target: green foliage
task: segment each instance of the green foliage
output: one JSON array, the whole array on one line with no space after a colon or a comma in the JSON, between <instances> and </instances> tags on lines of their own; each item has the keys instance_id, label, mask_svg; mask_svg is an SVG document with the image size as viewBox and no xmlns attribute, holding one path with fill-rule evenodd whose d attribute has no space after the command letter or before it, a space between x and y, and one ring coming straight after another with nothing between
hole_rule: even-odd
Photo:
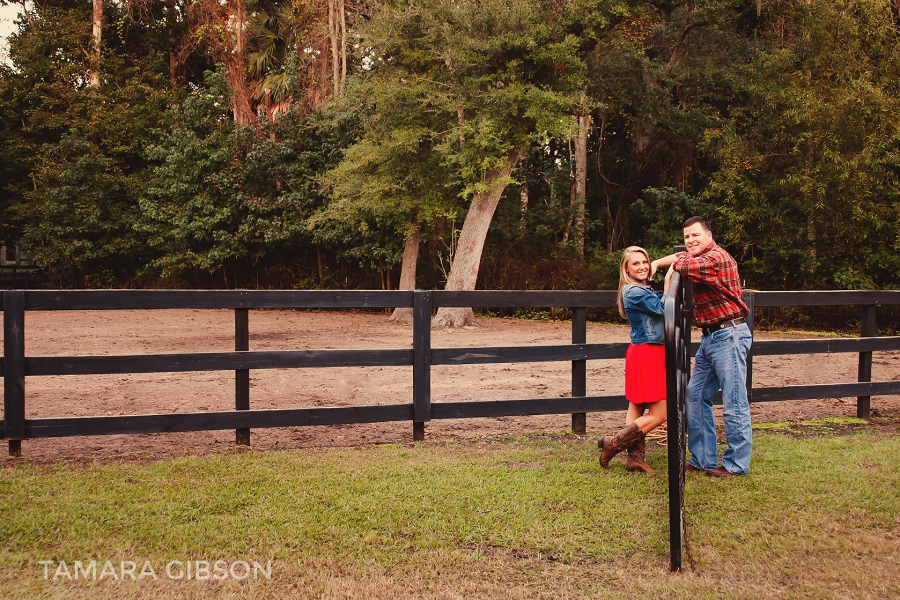
<instances>
[{"instance_id":1,"label":"green foliage","mask_svg":"<svg viewBox=\"0 0 900 600\"><path fill-rule=\"evenodd\" d=\"M61 277L68 277L79 287L108 287L116 285L116 277L112 265L126 268L139 250L129 229L137 215L125 198L125 177L114 160L99 153L88 141L76 136L64 136L58 144L46 147L36 168L35 179L41 183L36 192L25 193L31 210L26 216L35 224L26 230L24 240L33 250L35 257L55 271Z\"/></svg>"},{"instance_id":2,"label":"green foliage","mask_svg":"<svg viewBox=\"0 0 900 600\"><path fill-rule=\"evenodd\" d=\"M305 238L304 221L322 200L314 177L337 159L344 144L342 136L350 131L315 115L307 116L295 112L268 126L269 135L237 125L229 116L229 109L222 101L222 77L211 74L208 87L191 94L175 112L175 123L146 153L152 164L140 202L142 216L140 229L148 234L150 244L159 254L149 267L159 269L163 276L171 277L195 270L221 274L226 287L237 286L241 268L255 265L269 253L287 252Z\"/></svg>"},{"instance_id":3,"label":"green foliage","mask_svg":"<svg viewBox=\"0 0 900 600\"><path fill-rule=\"evenodd\" d=\"M166 120L168 105L182 94L163 77L164 63L154 48L134 47L128 34L134 26L122 5L107 5L104 19L118 26L110 29L104 63L109 74L101 89L87 88L83 49L90 39L90 4L86 3L37 5L9 43L14 68L3 70L2 86L3 112L18 144L3 147L9 162L3 181L9 203L4 208L4 237L7 244L23 241L33 256L52 273L54 284L109 288L130 281L150 257L142 237L132 227L139 216L136 197L145 164L141 153L157 128Z\"/></svg>"},{"instance_id":4,"label":"green foliage","mask_svg":"<svg viewBox=\"0 0 900 600\"><path fill-rule=\"evenodd\" d=\"M247 4L247 82L259 111L259 127L245 131L235 126L222 71L205 81L199 74L212 69L212 49L200 44L194 5L105 3L100 89L89 88L85 53L91 42L91 4L85 0L53 0L32 5L9 40L10 65L0 65L0 241L25 244L50 274L47 283L64 286L144 285L159 276L208 285L245 285L264 269L283 269L282 285L368 285L400 262L404 239L417 227L422 233L421 282L438 285L446 255L472 196L492 184L492 171L512 155L521 156L496 213L485 247L486 285L607 286L618 251L636 242L658 255L680 241L680 223L695 212L711 219L716 239L737 257L748 286L767 289L900 287L900 20L895 5L874 0L662 2L511 0L396 0L348 6L348 78L344 97L323 101L330 67L330 40L321 40L322 17L316 6L272 0ZM584 258L574 236L575 114L589 116ZM172 57L178 58L177 81L169 77Z\"/></svg>"},{"instance_id":5,"label":"green foliage","mask_svg":"<svg viewBox=\"0 0 900 600\"><path fill-rule=\"evenodd\" d=\"M715 204L707 202L685 193L679 192L673 188L648 188L642 191L641 197L632 203L632 211L639 216L641 227L645 232L644 243L648 249L659 249L659 254L671 252L672 245L683 245L683 223L693 215L706 215L708 219L715 220L717 208Z\"/></svg>"},{"instance_id":6,"label":"green foliage","mask_svg":"<svg viewBox=\"0 0 900 600\"><path fill-rule=\"evenodd\" d=\"M428 131L414 120L409 112L396 110L396 105L406 106L395 97L382 98L377 95L384 87L367 83L351 87L348 100L333 107L347 115L356 114L365 132L360 140L348 148L340 163L323 175L322 181L329 189L329 200L305 224L314 240L347 248L344 254L365 268L392 266L400 262L405 238L418 226L424 226L428 233L440 219L451 219L457 215L458 205L454 202L455 190L447 182L447 172L429 151ZM384 109L375 111L361 105L364 100Z\"/></svg>"},{"instance_id":7,"label":"green foliage","mask_svg":"<svg viewBox=\"0 0 900 600\"><path fill-rule=\"evenodd\" d=\"M114 286L133 277L149 256L142 237L132 228L138 218L136 195L142 184L145 164L142 154L145 146L151 142L153 129L165 121L168 103L178 94L154 81L154 77L129 69L123 87L73 91L68 98L84 112L75 115L58 141L46 142L28 159L31 164L30 187L25 182L11 183L9 187L16 192L9 213L22 230L21 238L35 257L55 273L63 283L91 286ZM54 136L47 129L32 131L34 140Z\"/></svg>"},{"instance_id":8,"label":"green foliage","mask_svg":"<svg viewBox=\"0 0 900 600\"><path fill-rule=\"evenodd\" d=\"M702 197L721 206L724 240L737 249L746 273L760 286L781 289L836 287L871 288L900 286L900 177L900 94L900 52L897 45L898 24L889 6L879 2L775 3L746 76L747 101L733 111L733 118L720 132L708 134L706 142L716 149L718 167Z\"/></svg>"}]
</instances>

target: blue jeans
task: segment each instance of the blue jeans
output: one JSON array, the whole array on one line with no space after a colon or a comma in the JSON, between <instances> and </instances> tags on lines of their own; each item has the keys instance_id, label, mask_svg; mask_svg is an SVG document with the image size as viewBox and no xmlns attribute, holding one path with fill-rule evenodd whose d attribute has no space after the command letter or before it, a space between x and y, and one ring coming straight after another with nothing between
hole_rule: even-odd
<instances>
[{"instance_id":1,"label":"blue jeans","mask_svg":"<svg viewBox=\"0 0 900 600\"><path fill-rule=\"evenodd\" d=\"M717 440L713 417L712 398L718 390L722 389L727 447L722 458L722 466L730 472L740 475L748 474L752 450L752 433L749 404L746 387L747 364L746 359L752 343L752 335L746 323L735 327L718 330L711 334L703 336L696 356L692 375L686 393L686 406L689 449L692 455L690 462L693 466L705 470L717 468Z\"/></svg>"}]
</instances>

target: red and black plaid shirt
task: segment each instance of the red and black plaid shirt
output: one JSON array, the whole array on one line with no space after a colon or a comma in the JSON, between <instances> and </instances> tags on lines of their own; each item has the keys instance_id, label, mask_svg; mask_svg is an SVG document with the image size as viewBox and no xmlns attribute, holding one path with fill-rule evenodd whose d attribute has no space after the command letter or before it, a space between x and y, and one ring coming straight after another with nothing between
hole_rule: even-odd
<instances>
[{"instance_id":1,"label":"red and black plaid shirt","mask_svg":"<svg viewBox=\"0 0 900 600\"><path fill-rule=\"evenodd\" d=\"M742 298L742 290L736 261L722 248L712 242L703 253L695 257L686 252L681 252L673 266L675 270L694 284L693 293L693 308L695 321L700 326L710 326L724 321L748 316L748 309Z\"/></svg>"}]
</instances>

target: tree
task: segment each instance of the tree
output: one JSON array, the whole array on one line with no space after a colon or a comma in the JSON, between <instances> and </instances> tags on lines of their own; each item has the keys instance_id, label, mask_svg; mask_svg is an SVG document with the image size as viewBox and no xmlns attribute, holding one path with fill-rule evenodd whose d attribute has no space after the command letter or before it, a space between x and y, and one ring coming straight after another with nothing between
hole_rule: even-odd
<instances>
[{"instance_id":1,"label":"tree","mask_svg":"<svg viewBox=\"0 0 900 600\"><path fill-rule=\"evenodd\" d=\"M102 34L103 14L104 4L103 0L93 0L92 5L92 40L89 64L89 73L90 85L95 88L100 87L100 72L102 41Z\"/></svg>"},{"instance_id":2,"label":"tree","mask_svg":"<svg viewBox=\"0 0 900 600\"><path fill-rule=\"evenodd\" d=\"M446 285L451 290L474 289L485 240L493 215L516 165L533 142L569 129L566 117L585 70L577 55L578 39L565 33L559 25L559 6L537 0L487 0L460 4L446 0L426 0L414 3L384 7L361 33L364 47L370 48L371 82L381 91L368 107L375 115L401 107L409 114L399 126L409 133L408 121L418 123L419 130L411 141L423 149L422 158L413 166L425 170L438 163L469 204ZM435 320L435 326L461 326L474 322L471 308L441 308ZM360 152L382 133L370 128L360 143Z\"/></svg>"},{"instance_id":3,"label":"tree","mask_svg":"<svg viewBox=\"0 0 900 600\"><path fill-rule=\"evenodd\" d=\"M228 0L221 2L214 0L200 0L190 5L191 34L204 42L209 53L217 63L223 64L225 78L228 83L228 91L234 120L242 126L253 126L257 124L257 120L247 75L247 55L248 47L247 32L248 12L243 0Z\"/></svg>"},{"instance_id":4,"label":"tree","mask_svg":"<svg viewBox=\"0 0 900 600\"><path fill-rule=\"evenodd\" d=\"M415 289L415 274L423 228L429 233L438 220L455 218L459 211L458 188L453 185L449 172L432 149L428 139L430 133L417 119L418 115L407 108L420 103L425 90L403 86L395 87L395 81L373 79L351 86L346 100L338 104L347 113L356 114L365 125L365 134L344 154L340 163L322 178L330 193L330 200L308 222L311 233L317 240L334 242L353 247L356 239L366 238L368 250L363 256L394 264L399 257L383 249L396 248L398 237L403 243L399 289ZM411 319L411 310L397 308L391 318L404 323ZM373 230L379 228L384 239L374 249Z\"/></svg>"}]
</instances>

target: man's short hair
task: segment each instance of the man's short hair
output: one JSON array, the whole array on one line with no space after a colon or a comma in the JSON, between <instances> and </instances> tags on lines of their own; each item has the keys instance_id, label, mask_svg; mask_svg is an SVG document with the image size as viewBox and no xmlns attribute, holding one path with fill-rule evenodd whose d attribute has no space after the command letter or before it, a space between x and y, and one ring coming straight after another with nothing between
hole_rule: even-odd
<instances>
[{"instance_id":1,"label":"man's short hair","mask_svg":"<svg viewBox=\"0 0 900 600\"><path fill-rule=\"evenodd\" d=\"M683 225L683 228L687 228L695 224L700 224L705 231L710 232L711 228L709 222L705 218L698 216L693 216L686 220Z\"/></svg>"}]
</instances>

